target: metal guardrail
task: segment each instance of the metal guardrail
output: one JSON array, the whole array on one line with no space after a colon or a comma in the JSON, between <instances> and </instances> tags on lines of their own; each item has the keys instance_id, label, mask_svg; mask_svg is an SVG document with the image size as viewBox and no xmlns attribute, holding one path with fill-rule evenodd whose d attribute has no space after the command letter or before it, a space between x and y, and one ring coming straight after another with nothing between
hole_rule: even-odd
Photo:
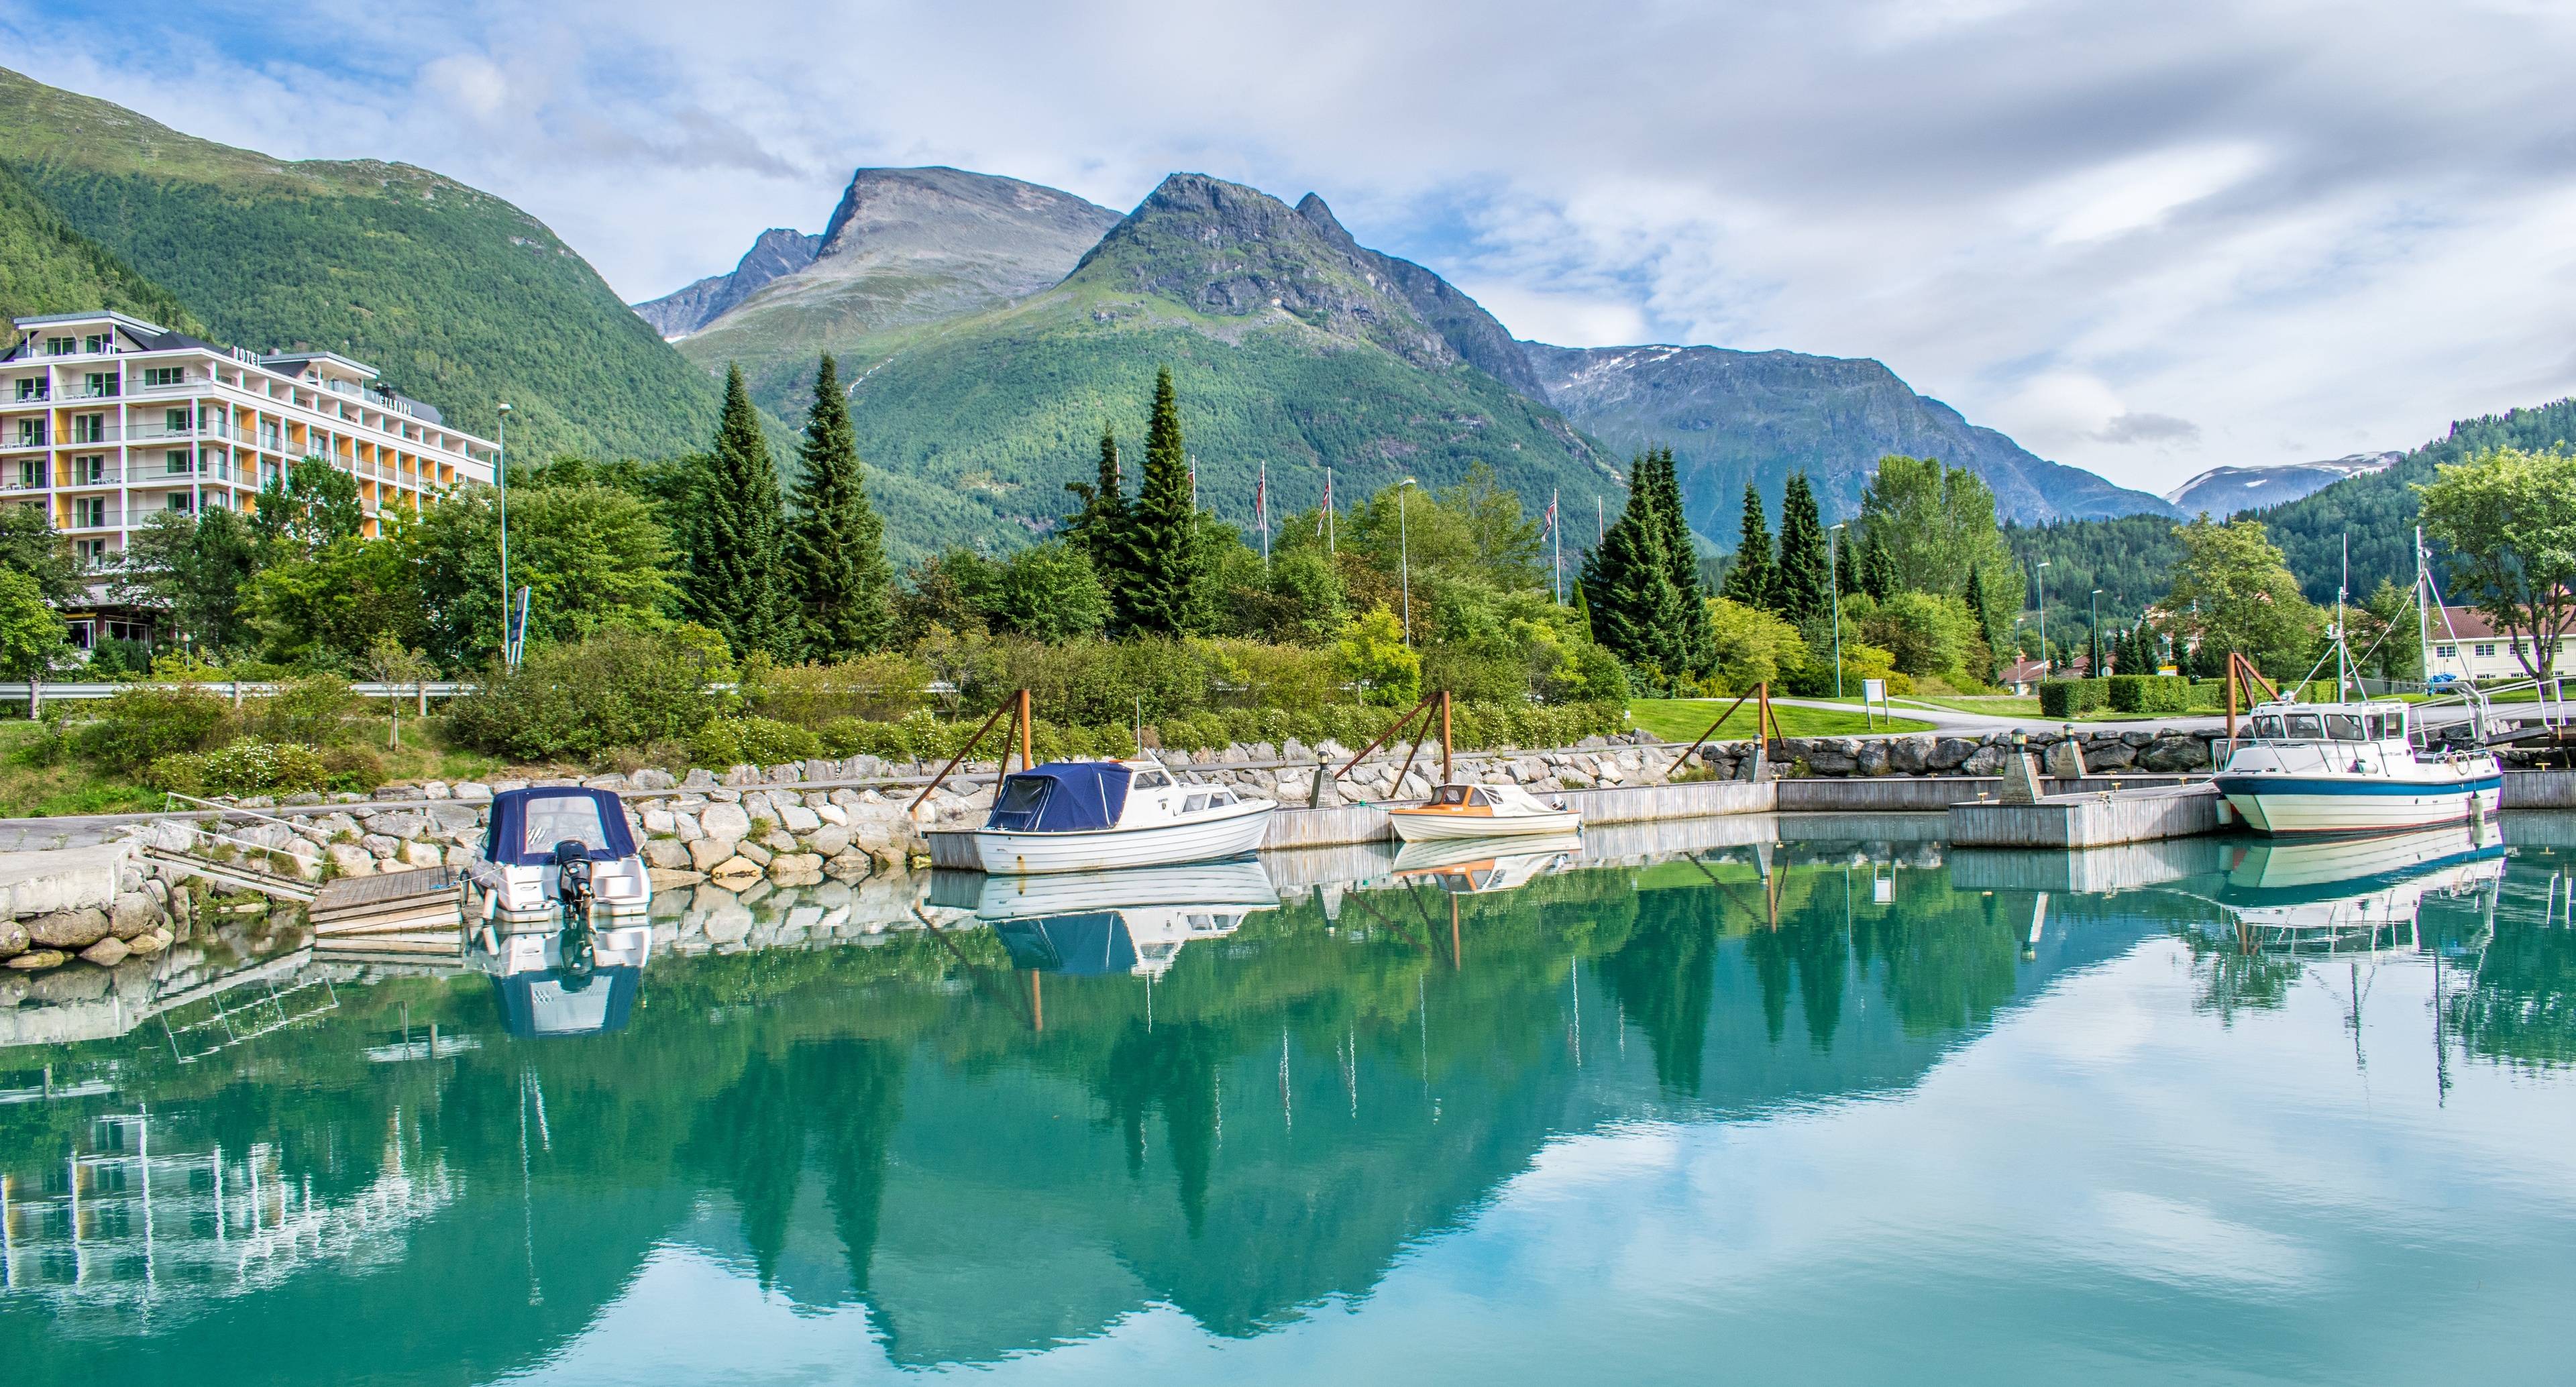
<instances>
[{"instance_id":1,"label":"metal guardrail","mask_svg":"<svg viewBox=\"0 0 2576 1387\"><path fill-rule=\"evenodd\" d=\"M190 684L131 682L44 682L37 686L45 700L92 700L109 698L120 692L140 688L198 688L232 699L273 695L288 685L264 681L214 681ZM467 681L430 681L424 686L410 683L392 684L364 680L349 685L352 692L362 697L409 698L424 694L431 698L453 698L470 692L477 686ZM28 681L0 681L0 701L23 700L31 695Z\"/></svg>"}]
</instances>

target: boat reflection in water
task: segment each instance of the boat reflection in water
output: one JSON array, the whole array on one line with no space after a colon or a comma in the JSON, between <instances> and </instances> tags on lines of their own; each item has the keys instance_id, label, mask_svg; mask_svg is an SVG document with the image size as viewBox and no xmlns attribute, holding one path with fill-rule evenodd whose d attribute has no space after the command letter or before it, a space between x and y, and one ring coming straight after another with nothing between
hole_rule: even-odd
<instances>
[{"instance_id":1,"label":"boat reflection in water","mask_svg":"<svg viewBox=\"0 0 2576 1387\"><path fill-rule=\"evenodd\" d=\"M1278 895L1260 862L1244 858L1230 861L1111 871L983 878L975 905L976 919L992 927L1018 968L1081 975L1127 973L1151 977L1168 971L1183 944L1230 935L1251 913L1278 909Z\"/></svg>"},{"instance_id":2,"label":"boat reflection in water","mask_svg":"<svg viewBox=\"0 0 2576 1387\"><path fill-rule=\"evenodd\" d=\"M513 1038L541 1038L611 1033L624 1029L640 990L641 975L651 953L652 927L641 922L596 929L584 925L557 931L525 931L494 935L478 932L466 953L467 966L492 976L505 1030Z\"/></svg>"},{"instance_id":3,"label":"boat reflection in water","mask_svg":"<svg viewBox=\"0 0 2576 1387\"><path fill-rule=\"evenodd\" d=\"M1406 843L1394 859L1394 877L1409 884L1428 881L1455 895L1514 890L1543 875L1566 869L1579 861L1583 843L1578 833L1568 832L1543 837L1435 840Z\"/></svg>"},{"instance_id":4,"label":"boat reflection in water","mask_svg":"<svg viewBox=\"0 0 2576 1387\"><path fill-rule=\"evenodd\" d=\"M2404 834L2355 839L2253 842L2230 848L2223 883L2212 898L2243 949L2286 953L2339 953L2356 950L2420 950L2419 915L2428 896L2458 900L2483 894L2491 914L2494 894L2506 871L2505 848L2493 829L2481 824L2455 823Z\"/></svg>"}]
</instances>

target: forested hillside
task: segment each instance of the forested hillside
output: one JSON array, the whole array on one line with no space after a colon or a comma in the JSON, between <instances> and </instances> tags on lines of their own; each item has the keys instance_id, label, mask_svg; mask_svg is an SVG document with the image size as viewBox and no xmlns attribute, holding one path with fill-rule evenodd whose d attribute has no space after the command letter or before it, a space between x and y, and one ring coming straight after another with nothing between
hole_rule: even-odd
<instances>
[{"instance_id":1,"label":"forested hillside","mask_svg":"<svg viewBox=\"0 0 2576 1387\"><path fill-rule=\"evenodd\" d=\"M17 337L7 321L20 316L109 308L172 327L201 332L203 327L173 294L132 269L105 248L76 231L37 194L0 163L0 350L5 350Z\"/></svg>"},{"instance_id":2,"label":"forested hillside","mask_svg":"<svg viewBox=\"0 0 2576 1387\"><path fill-rule=\"evenodd\" d=\"M459 426L490 435L498 401L511 402L514 451L661 456L701 446L715 423L717 390L620 301L589 265L538 221L503 200L414 166L373 162L283 161L184 135L111 104L45 86L0 68L0 163L70 226L172 296L217 338L264 350L303 344L342 352L379 367L397 389L440 406Z\"/></svg>"},{"instance_id":3,"label":"forested hillside","mask_svg":"<svg viewBox=\"0 0 2576 1387\"><path fill-rule=\"evenodd\" d=\"M2333 484L2295 502L2255 513L2284 553L2306 596L2313 602L2330 603L2344 580L2345 541L2350 544L2350 593L2366 598L2383 579L2407 587L2415 574L2411 548L2418 507L2414 487L2432 480L2437 466L2460 461L2481 450L2501 446L2543 450L2576 441L2576 399L2455 422L2445 436L2410 451L2390 467ZM2102 587L2101 610L2107 625L2115 615L2125 621L2163 594L2171 565L2180 552L2169 519L2135 516L2010 528L2006 535L2026 571L2042 559L2052 561L2046 580L2054 624L2060 604L2081 610L2092 588Z\"/></svg>"}]
</instances>

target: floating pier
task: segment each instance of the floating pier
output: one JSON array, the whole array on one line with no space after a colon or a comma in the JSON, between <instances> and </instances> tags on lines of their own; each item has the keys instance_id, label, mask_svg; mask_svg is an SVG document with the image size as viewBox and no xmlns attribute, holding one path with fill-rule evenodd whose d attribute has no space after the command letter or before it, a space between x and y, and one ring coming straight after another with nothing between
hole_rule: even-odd
<instances>
[{"instance_id":1,"label":"floating pier","mask_svg":"<svg viewBox=\"0 0 2576 1387\"><path fill-rule=\"evenodd\" d=\"M1952 804L1947 809L1949 841L1959 847L2081 849L2213 833L2233 820L2222 797L2212 785L2195 785L2046 795L2028 803L1977 802Z\"/></svg>"}]
</instances>

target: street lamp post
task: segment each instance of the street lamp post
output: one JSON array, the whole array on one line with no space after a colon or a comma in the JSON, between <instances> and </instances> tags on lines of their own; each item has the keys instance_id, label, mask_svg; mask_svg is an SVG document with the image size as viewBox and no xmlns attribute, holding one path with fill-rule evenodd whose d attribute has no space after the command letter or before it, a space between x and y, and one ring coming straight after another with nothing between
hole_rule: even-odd
<instances>
[{"instance_id":1,"label":"street lamp post","mask_svg":"<svg viewBox=\"0 0 2576 1387\"><path fill-rule=\"evenodd\" d=\"M507 523L506 426L511 407L507 402L501 402L497 410L499 420L496 438L496 481L498 488L498 514L501 609L503 643L502 650L506 666L510 652L510 590L508 572Z\"/></svg>"},{"instance_id":2,"label":"street lamp post","mask_svg":"<svg viewBox=\"0 0 2576 1387\"><path fill-rule=\"evenodd\" d=\"M1405 646L1410 647L1409 582L1409 542L1406 519L1406 491L1418 485L1415 479L1407 477L1400 482L1398 488L1400 556L1400 581L1402 597L1403 637Z\"/></svg>"},{"instance_id":3,"label":"street lamp post","mask_svg":"<svg viewBox=\"0 0 2576 1387\"><path fill-rule=\"evenodd\" d=\"M2098 589L2091 590L2088 635L2090 650L2090 666L2087 672L2090 678L2103 678L2102 661L2102 649L2099 637L2098 614L2098 598L2102 590Z\"/></svg>"},{"instance_id":4,"label":"street lamp post","mask_svg":"<svg viewBox=\"0 0 2576 1387\"><path fill-rule=\"evenodd\" d=\"M1829 566L1829 587L1832 597L1833 640L1832 645L1835 674L1834 683L1836 700L1842 698L1842 671L1839 652L1839 582L1837 566L1838 533L1846 528L1848 522L1840 522L1829 528L1828 556Z\"/></svg>"},{"instance_id":5,"label":"street lamp post","mask_svg":"<svg viewBox=\"0 0 2576 1387\"><path fill-rule=\"evenodd\" d=\"M2051 669L2050 649L2046 640L2045 625L2045 586L2044 571L2053 561L2042 559L2034 570L2036 587L2038 592L2037 609L2041 653L2040 658L2042 678L2046 678Z\"/></svg>"}]
</instances>

